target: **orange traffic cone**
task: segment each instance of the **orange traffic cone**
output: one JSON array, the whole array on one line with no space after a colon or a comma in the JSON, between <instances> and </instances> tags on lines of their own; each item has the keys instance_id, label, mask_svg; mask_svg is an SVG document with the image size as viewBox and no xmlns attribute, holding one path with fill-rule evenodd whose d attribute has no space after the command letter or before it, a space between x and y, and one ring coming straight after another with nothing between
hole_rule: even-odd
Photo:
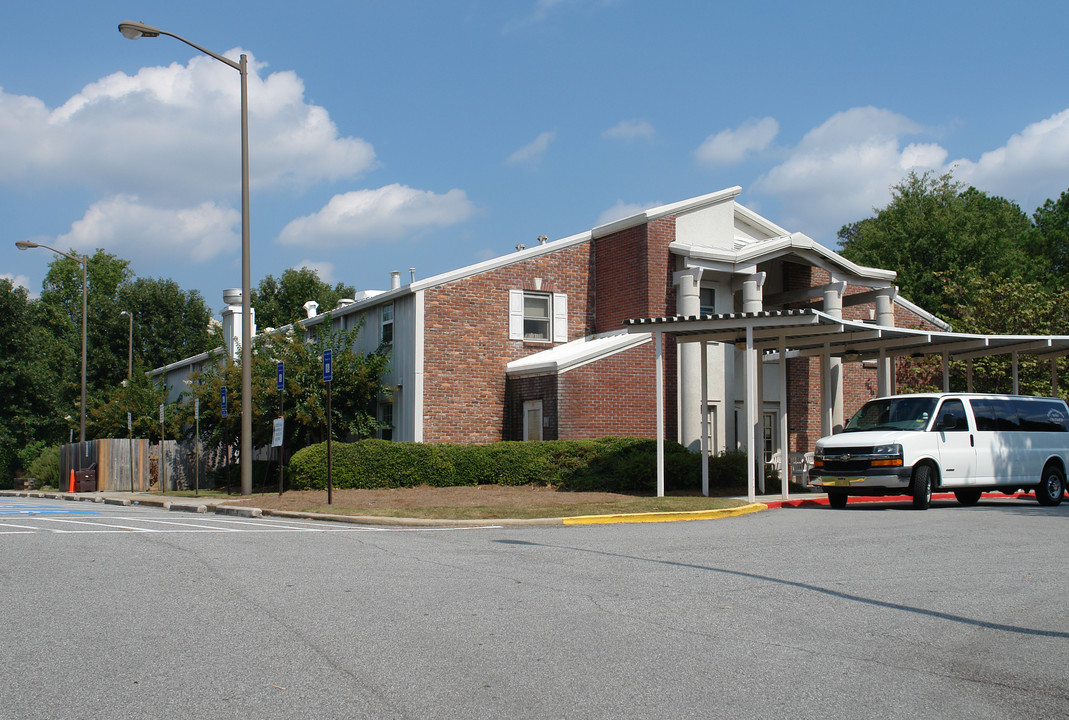
<instances>
[{"instance_id":1,"label":"orange traffic cone","mask_svg":"<svg viewBox=\"0 0 1069 720\"><path fill-rule=\"evenodd\" d=\"M70 481L69 492L74 494L75 490L75 472L73 469L71 470Z\"/></svg>"}]
</instances>

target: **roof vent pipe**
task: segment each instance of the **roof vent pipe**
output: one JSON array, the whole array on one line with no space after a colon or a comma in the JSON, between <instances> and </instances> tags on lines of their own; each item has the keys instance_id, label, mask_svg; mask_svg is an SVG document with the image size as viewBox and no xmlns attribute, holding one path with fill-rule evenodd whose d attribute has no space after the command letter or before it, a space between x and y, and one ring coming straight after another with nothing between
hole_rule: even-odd
<instances>
[{"instance_id":1,"label":"roof vent pipe","mask_svg":"<svg viewBox=\"0 0 1069 720\"><path fill-rule=\"evenodd\" d=\"M318 308L318 302L311 300L302 305L306 312L307 318L311 318L316 316Z\"/></svg>"},{"instance_id":2,"label":"roof vent pipe","mask_svg":"<svg viewBox=\"0 0 1069 720\"><path fill-rule=\"evenodd\" d=\"M547 242L548 238L546 235L542 235L538 236L538 241L540 245L544 245Z\"/></svg>"},{"instance_id":3,"label":"roof vent pipe","mask_svg":"<svg viewBox=\"0 0 1069 720\"><path fill-rule=\"evenodd\" d=\"M410 273L410 283L414 283L416 279L415 273L415 269L414 267L410 267L409 269Z\"/></svg>"},{"instance_id":4,"label":"roof vent pipe","mask_svg":"<svg viewBox=\"0 0 1069 720\"><path fill-rule=\"evenodd\" d=\"M400 287L400 271L391 271L391 281L390 286L391 290L396 289Z\"/></svg>"},{"instance_id":5,"label":"roof vent pipe","mask_svg":"<svg viewBox=\"0 0 1069 720\"><path fill-rule=\"evenodd\" d=\"M515 246L517 251L522 251L526 249L526 245L522 243L519 243Z\"/></svg>"}]
</instances>

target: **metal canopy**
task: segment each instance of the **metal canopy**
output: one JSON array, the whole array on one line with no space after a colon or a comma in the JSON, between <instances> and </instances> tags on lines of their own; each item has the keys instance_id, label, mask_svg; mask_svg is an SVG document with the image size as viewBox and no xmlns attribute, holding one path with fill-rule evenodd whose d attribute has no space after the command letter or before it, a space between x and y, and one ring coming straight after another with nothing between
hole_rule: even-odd
<instances>
[{"instance_id":1,"label":"metal canopy","mask_svg":"<svg viewBox=\"0 0 1069 720\"><path fill-rule=\"evenodd\" d=\"M777 350L782 342L799 356L825 354L851 362L879 358L881 348L888 357L901 356L948 355L951 360L1017 353L1053 357L1069 354L1069 336L1035 336L979 335L883 326L857 321L843 320L811 308L791 310L692 316L674 316L629 320L625 322L630 333L661 332L676 337L678 342L718 342L744 346L748 328L752 329L754 348L761 351Z\"/></svg>"},{"instance_id":2,"label":"metal canopy","mask_svg":"<svg viewBox=\"0 0 1069 720\"><path fill-rule=\"evenodd\" d=\"M671 335L680 343L701 342L703 349L702 376L703 408L707 407L704 354L706 342L730 344L742 351L746 382L745 405L748 463L748 495L751 502L755 500L755 476L758 424L756 377L763 357L769 360L796 357L840 358L844 362L936 355L942 356L944 368L944 390L949 392L947 367L950 360L966 360L995 355L1011 355L1013 359L1013 379L1016 393L1018 355L1025 354L1051 360L1069 354L1069 336L980 335L904 328L842 319L813 308L691 316L671 316L626 320L628 333L653 333L656 342L655 368L657 407L657 495L664 495L664 438L663 335ZM703 437L703 490L708 493L707 474L708 446ZM787 433L783 432L780 440L782 458L787 459ZM785 365L780 364L780 385L785 395ZM787 497L787 464L784 460L783 497ZM1052 364L1052 385L1058 381ZM822 386L829 381L822 376Z\"/></svg>"}]
</instances>

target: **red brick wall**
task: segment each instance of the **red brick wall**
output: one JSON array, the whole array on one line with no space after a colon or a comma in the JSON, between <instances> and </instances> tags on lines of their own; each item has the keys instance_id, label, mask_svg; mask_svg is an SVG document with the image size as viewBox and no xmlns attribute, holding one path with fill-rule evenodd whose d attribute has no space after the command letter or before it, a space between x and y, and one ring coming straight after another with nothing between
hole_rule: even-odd
<instances>
[{"instance_id":1,"label":"red brick wall","mask_svg":"<svg viewBox=\"0 0 1069 720\"><path fill-rule=\"evenodd\" d=\"M559 395L560 418L559 423L559 439L568 440L610 435L623 436L656 437L656 429L655 345L651 342L570 371L560 376ZM670 401L666 393L665 406L666 438L674 438L676 433L676 413L674 399ZM674 364L670 380L667 366L665 374L666 385L674 386Z\"/></svg>"},{"instance_id":2,"label":"red brick wall","mask_svg":"<svg viewBox=\"0 0 1069 720\"><path fill-rule=\"evenodd\" d=\"M534 289L534 278L542 278L541 291L566 293L568 297L569 340L588 335L593 325L593 305L590 301L591 248L589 243L583 243L430 289L425 291L424 376L424 442L491 442L504 439L506 422L506 384L505 365L510 361L553 347L552 343L533 343L509 339L509 317L508 298L510 289Z\"/></svg>"}]
</instances>

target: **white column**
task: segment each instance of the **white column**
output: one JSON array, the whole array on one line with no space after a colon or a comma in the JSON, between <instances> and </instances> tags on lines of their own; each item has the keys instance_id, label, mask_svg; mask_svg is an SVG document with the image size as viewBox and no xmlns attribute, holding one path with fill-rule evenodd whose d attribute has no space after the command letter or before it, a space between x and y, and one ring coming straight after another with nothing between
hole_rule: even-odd
<instances>
[{"instance_id":1,"label":"white column","mask_svg":"<svg viewBox=\"0 0 1069 720\"><path fill-rule=\"evenodd\" d=\"M942 363L943 385L943 392L950 392L949 354L944 351L942 354Z\"/></svg>"},{"instance_id":2,"label":"white column","mask_svg":"<svg viewBox=\"0 0 1069 720\"><path fill-rule=\"evenodd\" d=\"M746 348L744 352L746 395L745 409L746 421L746 431L748 436L747 449L747 476L748 500L751 504L756 501L755 487L756 483L755 445L757 423L754 404L755 386L755 376L757 371L756 352L753 346L753 325L748 325L746 331Z\"/></svg>"},{"instance_id":3,"label":"white column","mask_svg":"<svg viewBox=\"0 0 1069 720\"><path fill-rule=\"evenodd\" d=\"M677 380L677 388L679 407L679 442L692 451L700 451L702 428L701 390L699 380L701 369L701 350L693 343L676 343L679 360L679 376ZM677 314L687 316L696 316L700 314L700 282L703 268L692 268L674 273L673 282L677 288L676 310Z\"/></svg>"},{"instance_id":4,"label":"white column","mask_svg":"<svg viewBox=\"0 0 1069 720\"><path fill-rule=\"evenodd\" d=\"M842 363L841 359L829 357L828 374L829 400L829 408L831 412L831 432L840 432L843 426L843 386ZM824 291L824 312L834 318L842 319L842 294L845 290L846 283L842 282Z\"/></svg>"},{"instance_id":5,"label":"white column","mask_svg":"<svg viewBox=\"0 0 1069 720\"><path fill-rule=\"evenodd\" d=\"M1019 360L1017 352L1012 352L1012 384L1013 386L1012 391L1014 395L1019 394Z\"/></svg>"},{"instance_id":6,"label":"white column","mask_svg":"<svg viewBox=\"0 0 1069 720\"><path fill-rule=\"evenodd\" d=\"M656 415L657 497L664 497L664 404L663 333L658 330L655 334L655 373L656 395Z\"/></svg>"},{"instance_id":7,"label":"white column","mask_svg":"<svg viewBox=\"0 0 1069 720\"><path fill-rule=\"evenodd\" d=\"M701 415L702 420L701 439L702 471L702 490L703 496L709 497L709 473L710 439L708 431L708 362L707 343L703 340L700 344L702 410Z\"/></svg>"},{"instance_id":8,"label":"white column","mask_svg":"<svg viewBox=\"0 0 1069 720\"><path fill-rule=\"evenodd\" d=\"M781 336L779 346L779 391L780 401L779 440L781 487L782 499L786 500L789 496L789 482L791 478L791 468L789 460L789 436L787 387L787 368L785 339Z\"/></svg>"},{"instance_id":9,"label":"white column","mask_svg":"<svg viewBox=\"0 0 1069 720\"><path fill-rule=\"evenodd\" d=\"M888 288L886 293L879 295L876 300L876 321L878 325L890 327L896 326L893 308L893 297L897 292L897 288ZM878 395L882 397L893 393L891 371L893 360L887 357L885 350L881 348L878 366Z\"/></svg>"},{"instance_id":10,"label":"white column","mask_svg":"<svg viewBox=\"0 0 1069 720\"><path fill-rule=\"evenodd\" d=\"M742 284L743 300L743 312L752 313L761 312L763 309L763 288L766 278L766 273L762 272L758 272L751 275L744 279Z\"/></svg>"}]
</instances>

